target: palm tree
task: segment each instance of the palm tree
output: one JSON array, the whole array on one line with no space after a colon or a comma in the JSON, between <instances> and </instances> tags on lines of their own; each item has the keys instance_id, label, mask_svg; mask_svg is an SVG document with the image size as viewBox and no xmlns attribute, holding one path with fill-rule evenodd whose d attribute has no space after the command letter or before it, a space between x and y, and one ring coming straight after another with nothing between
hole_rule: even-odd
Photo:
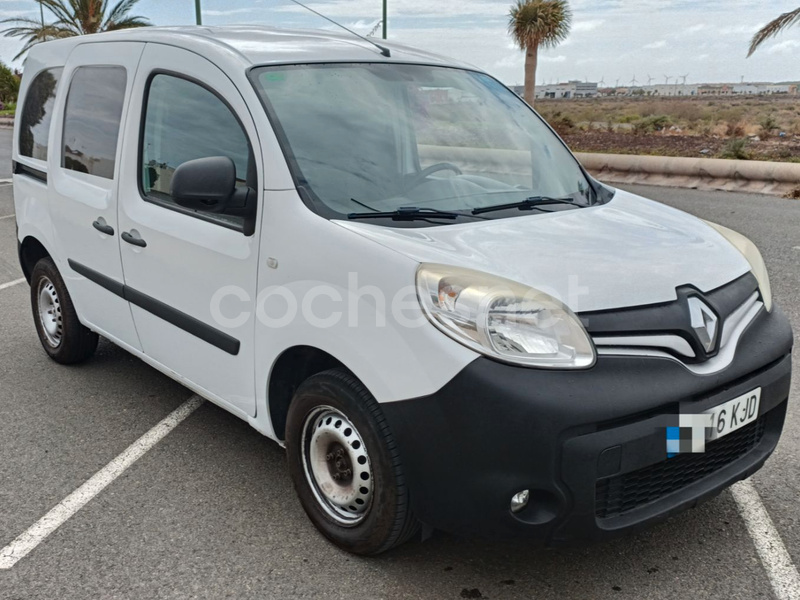
<instances>
[{"instance_id":1,"label":"palm tree","mask_svg":"<svg viewBox=\"0 0 800 600\"><path fill-rule=\"evenodd\" d=\"M535 78L538 60L538 54L539 48L553 48L568 37L573 16L567 0L517 0L517 4L510 9L508 30L513 39L526 54L525 69L525 83L524 98L530 105L534 105L535 89Z\"/></svg>"},{"instance_id":2,"label":"palm tree","mask_svg":"<svg viewBox=\"0 0 800 600\"><path fill-rule=\"evenodd\" d=\"M56 18L53 23L45 23L43 10L41 20L26 18L11 18L0 21L1 23L14 25L3 31L5 37L16 37L25 39L25 45L15 58L19 58L34 45L41 42L80 35L130 28L147 26L150 24L146 18L128 14L139 0L120 0L110 9L108 0L35 0L41 9L45 9Z\"/></svg>"},{"instance_id":3,"label":"palm tree","mask_svg":"<svg viewBox=\"0 0 800 600\"><path fill-rule=\"evenodd\" d=\"M800 7L799 9L785 13L766 25L756 33L751 42L748 57L752 55L766 40L776 36L785 29L800 22Z\"/></svg>"}]
</instances>

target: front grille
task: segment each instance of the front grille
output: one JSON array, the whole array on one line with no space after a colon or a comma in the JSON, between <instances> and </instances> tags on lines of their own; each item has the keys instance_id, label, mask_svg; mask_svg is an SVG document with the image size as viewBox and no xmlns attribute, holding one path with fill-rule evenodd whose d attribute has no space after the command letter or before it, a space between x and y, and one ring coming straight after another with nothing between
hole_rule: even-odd
<instances>
[{"instance_id":1,"label":"front grille","mask_svg":"<svg viewBox=\"0 0 800 600\"><path fill-rule=\"evenodd\" d=\"M607 518L619 516L662 498L712 474L740 458L757 446L763 436L765 428L765 420L763 416L755 422L720 439L707 444L705 453L687 453L635 471L598 481L596 485L596 514L598 518Z\"/></svg>"}]
</instances>

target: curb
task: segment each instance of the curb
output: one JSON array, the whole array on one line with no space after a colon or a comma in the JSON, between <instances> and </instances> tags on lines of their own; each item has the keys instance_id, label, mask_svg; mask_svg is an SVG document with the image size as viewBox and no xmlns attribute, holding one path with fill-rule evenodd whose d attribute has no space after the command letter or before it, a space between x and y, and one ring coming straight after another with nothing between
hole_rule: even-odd
<instances>
[{"instance_id":1,"label":"curb","mask_svg":"<svg viewBox=\"0 0 800 600\"><path fill-rule=\"evenodd\" d=\"M775 195L785 195L800 187L800 163L791 163L695 158L576 153L577 157L587 170L602 181L619 184L623 183L690 188L695 189L733 191Z\"/></svg>"}]
</instances>

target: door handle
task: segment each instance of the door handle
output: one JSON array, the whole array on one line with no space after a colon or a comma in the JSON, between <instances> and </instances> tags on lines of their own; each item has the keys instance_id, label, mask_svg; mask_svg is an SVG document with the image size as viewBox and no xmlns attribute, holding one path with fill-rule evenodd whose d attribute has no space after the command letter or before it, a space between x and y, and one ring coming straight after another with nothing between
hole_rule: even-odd
<instances>
[{"instance_id":1,"label":"door handle","mask_svg":"<svg viewBox=\"0 0 800 600\"><path fill-rule=\"evenodd\" d=\"M134 229L132 232L123 232L121 235L122 240L126 242L135 246L143 248L147 246L147 243L139 235Z\"/></svg>"},{"instance_id":2,"label":"door handle","mask_svg":"<svg viewBox=\"0 0 800 600\"><path fill-rule=\"evenodd\" d=\"M114 236L114 231L113 227L109 226L102 217L100 217L92 223L93 227L100 232L110 236Z\"/></svg>"}]
</instances>

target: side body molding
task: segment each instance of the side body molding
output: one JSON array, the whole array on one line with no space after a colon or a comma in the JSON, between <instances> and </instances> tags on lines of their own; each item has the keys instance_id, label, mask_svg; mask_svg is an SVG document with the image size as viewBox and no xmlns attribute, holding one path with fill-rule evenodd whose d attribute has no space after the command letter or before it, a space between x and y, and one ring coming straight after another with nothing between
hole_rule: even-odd
<instances>
[{"instance_id":1,"label":"side body molding","mask_svg":"<svg viewBox=\"0 0 800 600\"><path fill-rule=\"evenodd\" d=\"M105 289L177 327L231 355L238 355L240 348L240 341L154 298L149 296L68 258L68 264L72 270Z\"/></svg>"}]
</instances>

